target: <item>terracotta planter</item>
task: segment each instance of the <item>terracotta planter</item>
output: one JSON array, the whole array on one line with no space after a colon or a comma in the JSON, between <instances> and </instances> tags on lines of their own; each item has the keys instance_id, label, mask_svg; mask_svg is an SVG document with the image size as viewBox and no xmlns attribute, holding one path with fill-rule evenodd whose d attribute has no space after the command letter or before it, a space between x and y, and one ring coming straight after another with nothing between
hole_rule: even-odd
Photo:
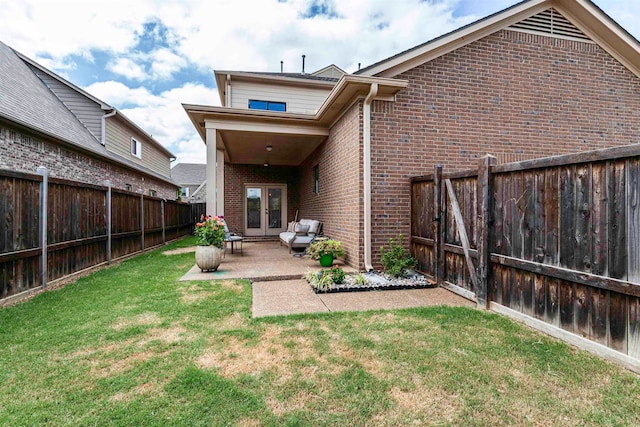
<instances>
[{"instance_id":1,"label":"terracotta planter","mask_svg":"<svg viewBox=\"0 0 640 427\"><path fill-rule=\"evenodd\" d=\"M224 250L213 246L196 246L196 250L195 254L197 266L203 271L216 271L221 263L224 252Z\"/></svg>"},{"instance_id":2,"label":"terracotta planter","mask_svg":"<svg viewBox=\"0 0 640 427\"><path fill-rule=\"evenodd\" d=\"M330 267L334 264L333 263L334 258L332 254L327 254L320 256L319 261L321 266L324 267Z\"/></svg>"}]
</instances>

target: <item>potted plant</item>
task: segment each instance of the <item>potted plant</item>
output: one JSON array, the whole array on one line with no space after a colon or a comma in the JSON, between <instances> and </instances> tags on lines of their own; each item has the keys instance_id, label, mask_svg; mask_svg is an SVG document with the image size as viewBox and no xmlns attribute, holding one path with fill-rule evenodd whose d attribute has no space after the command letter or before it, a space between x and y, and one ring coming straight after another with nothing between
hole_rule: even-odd
<instances>
[{"instance_id":1,"label":"potted plant","mask_svg":"<svg viewBox=\"0 0 640 427\"><path fill-rule=\"evenodd\" d=\"M197 239L196 254L196 263L202 271L216 271L220 264L224 253L225 225L224 219L220 217L214 217L206 216L203 221L197 223L194 232Z\"/></svg>"},{"instance_id":2,"label":"potted plant","mask_svg":"<svg viewBox=\"0 0 640 427\"><path fill-rule=\"evenodd\" d=\"M330 267L333 263L334 258L344 256L344 251L340 242L333 239L322 239L324 240L313 241L309 246L307 250L307 255L311 256L314 259L319 259L321 267Z\"/></svg>"}]
</instances>

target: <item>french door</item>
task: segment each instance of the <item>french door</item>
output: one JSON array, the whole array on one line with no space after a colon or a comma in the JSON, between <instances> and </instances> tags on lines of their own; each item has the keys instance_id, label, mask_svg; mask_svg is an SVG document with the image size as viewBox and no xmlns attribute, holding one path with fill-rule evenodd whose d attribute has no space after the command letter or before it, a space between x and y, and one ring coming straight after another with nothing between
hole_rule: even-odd
<instances>
[{"instance_id":1,"label":"french door","mask_svg":"<svg viewBox=\"0 0 640 427\"><path fill-rule=\"evenodd\" d=\"M286 230L287 224L287 188L286 184L253 185L247 184L244 191L245 205L244 226L245 236L272 236L277 235L281 232Z\"/></svg>"}]
</instances>

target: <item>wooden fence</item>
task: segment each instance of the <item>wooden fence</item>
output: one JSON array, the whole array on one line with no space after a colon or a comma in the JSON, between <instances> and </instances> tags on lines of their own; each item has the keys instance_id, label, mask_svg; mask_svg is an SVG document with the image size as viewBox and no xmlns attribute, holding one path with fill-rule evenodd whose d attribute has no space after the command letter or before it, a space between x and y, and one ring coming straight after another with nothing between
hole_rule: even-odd
<instances>
[{"instance_id":1,"label":"wooden fence","mask_svg":"<svg viewBox=\"0 0 640 427\"><path fill-rule=\"evenodd\" d=\"M49 178L46 169L39 170L37 175L0 170L0 301L40 287L46 287L47 282L150 248L191 233L202 206L170 201L115 189L108 186L99 186Z\"/></svg>"},{"instance_id":2,"label":"wooden fence","mask_svg":"<svg viewBox=\"0 0 640 427\"><path fill-rule=\"evenodd\" d=\"M419 263L418 268L441 285L477 302L479 306L507 314L545 331L596 352L609 355L638 370L640 355L640 144L604 150L501 165L495 165L495 158L488 156L482 159L477 170L448 174L438 165L433 174L412 179L412 201L411 250Z\"/></svg>"}]
</instances>

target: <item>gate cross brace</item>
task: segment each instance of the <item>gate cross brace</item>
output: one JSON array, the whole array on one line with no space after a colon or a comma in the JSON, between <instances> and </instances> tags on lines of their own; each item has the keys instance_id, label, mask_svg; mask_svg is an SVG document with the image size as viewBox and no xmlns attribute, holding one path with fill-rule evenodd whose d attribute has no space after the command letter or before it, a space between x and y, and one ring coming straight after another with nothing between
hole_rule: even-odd
<instances>
[{"instance_id":1,"label":"gate cross brace","mask_svg":"<svg viewBox=\"0 0 640 427\"><path fill-rule=\"evenodd\" d=\"M478 281L477 274L470 255L470 246L468 237L459 205L450 179L445 179L445 183L453 211L459 237L460 237L467 266L474 289L477 289L478 285Z\"/></svg>"}]
</instances>

